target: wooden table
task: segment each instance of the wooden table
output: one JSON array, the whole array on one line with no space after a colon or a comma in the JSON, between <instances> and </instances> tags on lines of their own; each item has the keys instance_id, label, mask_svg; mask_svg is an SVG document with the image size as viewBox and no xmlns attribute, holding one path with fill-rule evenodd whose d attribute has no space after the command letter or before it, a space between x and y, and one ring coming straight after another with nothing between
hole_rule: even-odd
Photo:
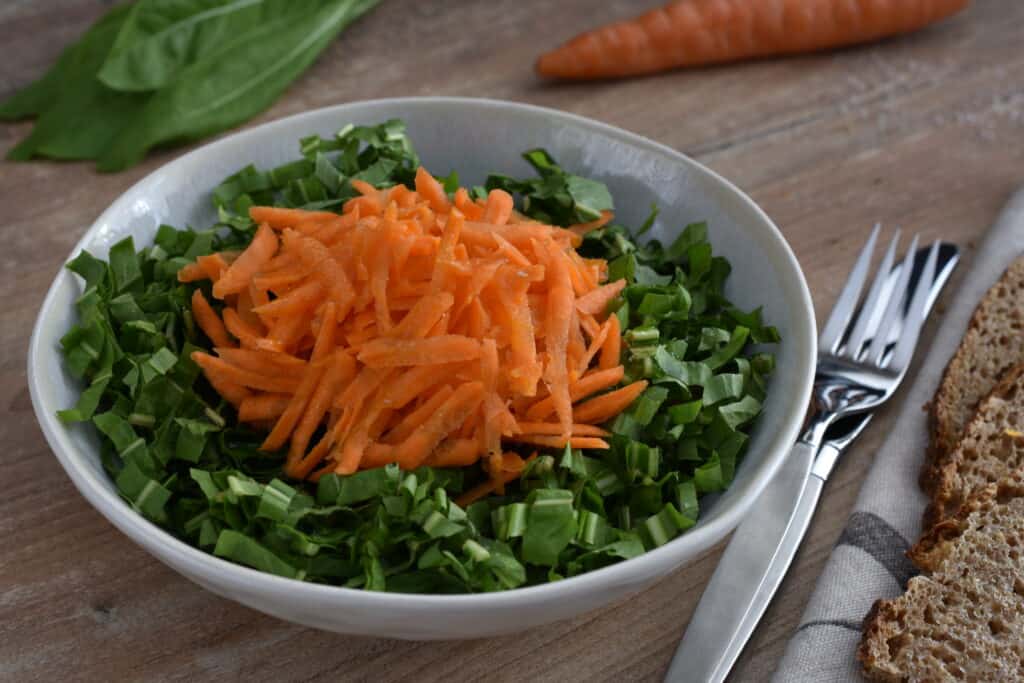
<instances>
[{"instance_id":1,"label":"wooden table","mask_svg":"<svg viewBox=\"0 0 1024 683\"><path fill-rule=\"evenodd\" d=\"M693 71L613 83L555 86L540 84L530 70L535 56L586 25L619 18L656 4L653 0L452 2L388 1L337 40L309 72L258 123L325 105L365 98L442 94L503 98L557 107L618 125L673 146L730 178L752 195L785 232L805 270L819 316L827 312L871 224L878 220L971 247L1024 176L1024 5L1016 0L979 0L967 13L918 35L831 54ZM0 204L3 208L0 356L0 679L21 681L194 679L337 680L659 680L722 550L720 546L628 602L571 621L504 638L427 644L334 635L285 623L210 595L163 566L123 537L78 495L47 448L32 414L24 372L29 331L47 286L72 246L101 210L138 179L181 152L155 154L144 165L116 175L98 175L88 164L0 164ZM735 671L734 681L765 680L774 669L843 524L892 414L881 416L839 467L795 565ZM62 49L112 3L102 0L6 0L0 8L0 98L38 77ZM29 124L0 126L4 151L29 131Z\"/></svg>"}]
</instances>

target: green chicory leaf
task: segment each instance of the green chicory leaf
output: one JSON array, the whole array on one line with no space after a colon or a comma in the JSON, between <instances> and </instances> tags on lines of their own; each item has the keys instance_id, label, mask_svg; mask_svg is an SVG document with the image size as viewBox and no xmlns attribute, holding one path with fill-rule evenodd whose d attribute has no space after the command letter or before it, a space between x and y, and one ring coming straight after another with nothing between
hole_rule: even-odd
<instances>
[{"instance_id":1,"label":"green chicory leaf","mask_svg":"<svg viewBox=\"0 0 1024 683\"><path fill-rule=\"evenodd\" d=\"M8 159L24 161L37 157L95 160L100 171L117 171L139 162L152 147L198 139L237 125L268 107L316 58L341 30L374 7L379 0L141 0L111 8L80 40L65 50L52 69L39 80L0 104L0 119L39 117L30 135L9 151ZM304 187L306 194L316 196L319 187Z\"/></svg>"}]
</instances>

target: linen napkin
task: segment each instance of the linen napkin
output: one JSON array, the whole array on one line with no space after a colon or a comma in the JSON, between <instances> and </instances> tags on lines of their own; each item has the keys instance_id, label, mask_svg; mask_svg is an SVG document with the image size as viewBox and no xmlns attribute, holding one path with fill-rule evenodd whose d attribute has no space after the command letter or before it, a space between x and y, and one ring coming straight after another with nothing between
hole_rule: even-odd
<instances>
[{"instance_id":1,"label":"linen napkin","mask_svg":"<svg viewBox=\"0 0 1024 683\"><path fill-rule=\"evenodd\" d=\"M978 302L1016 256L1024 250L1024 189L1013 197L983 241L957 291L946 299L950 303L935 338L923 341L918 353L925 353L925 360L908 390L899 399L903 404L894 426L878 453L860 492L855 507L819 580L797 629L788 644L773 680L780 683L825 683L863 680L855 654L861 638L861 622L876 599L894 597L902 593L908 579L918 572L904 554L921 533L921 516L928 500L917 484L926 449L928 436L927 414L921 407L930 400L936 390L945 367L959 343ZM827 505L827 488L821 504Z\"/></svg>"}]
</instances>

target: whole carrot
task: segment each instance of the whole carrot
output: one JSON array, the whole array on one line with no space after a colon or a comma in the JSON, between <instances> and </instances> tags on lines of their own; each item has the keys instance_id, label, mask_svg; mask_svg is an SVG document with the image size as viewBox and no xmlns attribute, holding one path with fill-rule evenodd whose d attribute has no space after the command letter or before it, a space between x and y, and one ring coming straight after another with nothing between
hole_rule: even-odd
<instances>
[{"instance_id":1,"label":"whole carrot","mask_svg":"<svg viewBox=\"0 0 1024 683\"><path fill-rule=\"evenodd\" d=\"M866 42L918 29L963 9L971 0L677 0L632 19L616 22L579 35L560 47L541 56L536 65L537 73L548 78L571 79L592 79L647 74L679 67L705 65L758 57L803 53Z\"/></svg>"}]
</instances>

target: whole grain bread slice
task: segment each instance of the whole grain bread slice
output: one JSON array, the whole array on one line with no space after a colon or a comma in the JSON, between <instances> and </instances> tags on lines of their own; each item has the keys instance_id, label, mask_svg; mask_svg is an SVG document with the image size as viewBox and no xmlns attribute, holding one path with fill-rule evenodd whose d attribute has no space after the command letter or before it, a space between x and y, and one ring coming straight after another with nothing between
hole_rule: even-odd
<instances>
[{"instance_id":1,"label":"whole grain bread slice","mask_svg":"<svg viewBox=\"0 0 1024 683\"><path fill-rule=\"evenodd\" d=\"M928 532L909 554L929 575L912 578L905 593L896 599L877 601L866 618L858 657L868 678L877 681L1024 681L1024 473L1018 472L972 497L954 517Z\"/></svg>"},{"instance_id":2,"label":"whole grain bread slice","mask_svg":"<svg viewBox=\"0 0 1024 683\"><path fill-rule=\"evenodd\" d=\"M930 404L931 442L921 478L922 488L931 493L937 476L947 457L955 448L981 399L990 393L1006 369L1024 361L1024 256L1016 259L980 301L957 350L947 365L938 389Z\"/></svg>"},{"instance_id":3,"label":"whole grain bread slice","mask_svg":"<svg viewBox=\"0 0 1024 683\"><path fill-rule=\"evenodd\" d=\"M955 513L971 494L1024 466L1024 363L1009 370L991 393L983 400L960 441L937 472L931 502L925 512L924 528L928 528Z\"/></svg>"},{"instance_id":4,"label":"whole grain bread slice","mask_svg":"<svg viewBox=\"0 0 1024 683\"><path fill-rule=\"evenodd\" d=\"M999 525L1005 521L998 516L1007 510L1013 511L1019 508L1024 500L1024 468L1020 468L995 483L987 486L964 503L955 515L931 527L906 554L925 573L933 573L939 570L954 551L958 542L965 534L974 533L979 525L991 525L999 533ZM1009 541L1006 546L1010 554L1001 560L1009 564L1020 559L1017 553L1024 553L1024 548L1018 548Z\"/></svg>"}]
</instances>

